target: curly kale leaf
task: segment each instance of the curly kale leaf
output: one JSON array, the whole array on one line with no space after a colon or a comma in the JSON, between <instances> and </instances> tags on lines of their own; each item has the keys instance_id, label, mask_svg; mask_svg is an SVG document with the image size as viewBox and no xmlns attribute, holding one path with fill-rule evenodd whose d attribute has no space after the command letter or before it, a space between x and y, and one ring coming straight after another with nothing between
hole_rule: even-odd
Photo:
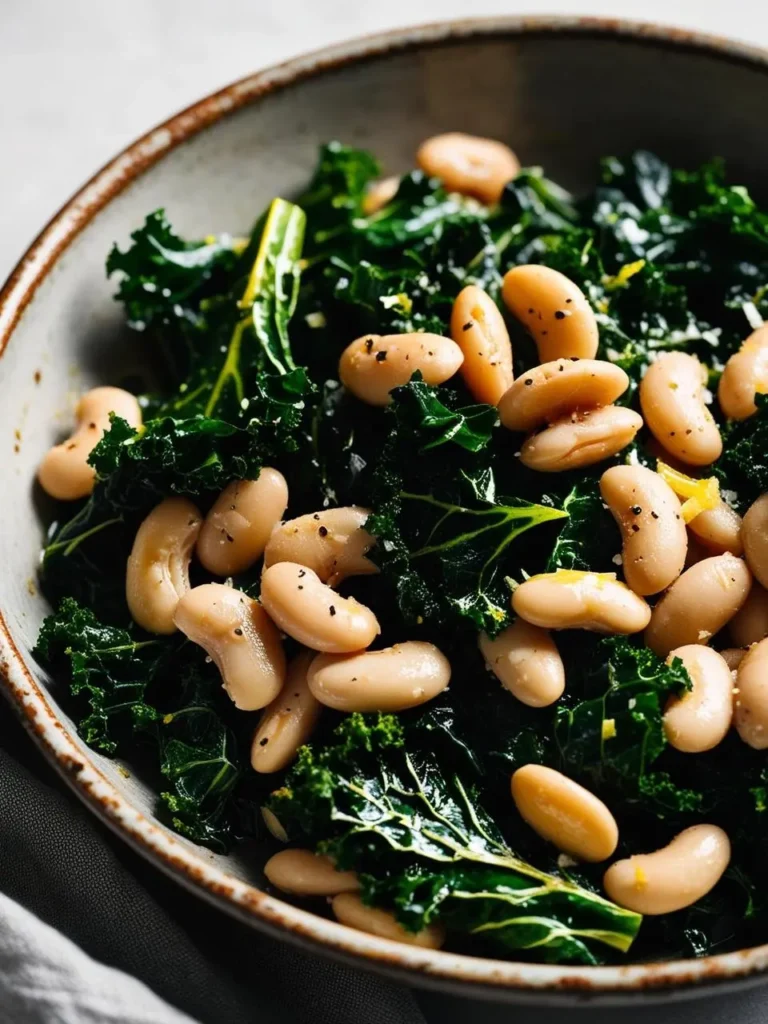
<instances>
[{"instance_id":1,"label":"curly kale leaf","mask_svg":"<svg viewBox=\"0 0 768 1024\"><path fill-rule=\"evenodd\" d=\"M186 376L197 348L202 344L208 327L204 307L206 300L227 291L237 270L242 241L223 236L192 242L185 241L175 233L162 209L147 215L144 225L131 235L132 244L123 252L115 245L109 255L106 266L108 276L120 274L120 282L116 297L124 306L129 326L138 331L151 331L163 349L173 382L177 386Z\"/></svg>"},{"instance_id":2,"label":"curly kale leaf","mask_svg":"<svg viewBox=\"0 0 768 1024\"><path fill-rule=\"evenodd\" d=\"M341 869L352 867L362 876L364 900L392 907L404 926L414 931L439 918L450 931L475 937L487 945L547 961L597 963L605 949L628 950L637 932L641 918L563 877L535 869L506 845L494 821L481 806L476 793L461 777L446 769L421 744L413 744L395 717L351 715L336 729L332 741L320 750L304 747L284 786L273 794L269 805L294 840L310 843L333 855Z\"/></svg>"},{"instance_id":3,"label":"curly kale leaf","mask_svg":"<svg viewBox=\"0 0 768 1024\"><path fill-rule=\"evenodd\" d=\"M553 572L559 569L604 572L615 571L614 556L620 552L621 542L617 526L601 497L598 481L594 479L587 479L576 483L562 503L562 508L568 517L560 531L547 561L546 572Z\"/></svg>"},{"instance_id":4,"label":"curly kale leaf","mask_svg":"<svg viewBox=\"0 0 768 1024\"><path fill-rule=\"evenodd\" d=\"M175 396L161 408L159 415L188 419L198 414L237 423L249 419L249 406L259 374L265 370L285 374L296 369L288 337L288 325L297 304L300 273L300 262L306 218L300 207L275 198L261 229L256 250L243 278L239 277L227 293L213 297L204 304L206 331L201 335L187 375Z\"/></svg>"},{"instance_id":5,"label":"curly kale leaf","mask_svg":"<svg viewBox=\"0 0 768 1024\"><path fill-rule=\"evenodd\" d=\"M205 660L204 651L177 636L138 641L131 632L103 624L91 610L66 597L55 614L44 620L33 655L61 682L66 682L79 707L87 708L78 728L86 742L107 754L128 753L133 749L132 735L139 734L154 754L155 764L172 788L160 795L167 815L169 811L175 828L195 841L223 851L229 842L232 790L241 773L235 737L226 721L228 698L222 698L219 675Z\"/></svg>"},{"instance_id":6,"label":"curly kale leaf","mask_svg":"<svg viewBox=\"0 0 768 1024\"><path fill-rule=\"evenodd\" d=\"M157 710L145 702L147 688L151 680L161 669L168 652L165 644L159 640L136 640L128 631L103 624L90 609L81 606L72 598L65 598L56 614L45 619L32 654L59 679L67 679L72 693L89 703L89 712L79 723L80 732L86 742L110 755L118 749L118 738L127 728L143 728L158 718Z\"/></svg>"},{"instance_id":7,"label":"curly kale leaf","mask_svg":"<svg viewBox=\"0 0 768 1024\"><path fill-rule=\"evenodd\" d=\"M650 650L623 637L609 637L598 642L591 667L582 677L580 699L568 707L559 707L556 713L554 731L560 761L564 771L604 788L618 789L630 796L637 795L639 783L666 746L662 720L663 708L668 698L691 688L689 676L679 658L668 665ZM578 646L573 655L580 661L584 655Z\"/></svg>"},{"instance_id":8,"label":"curly kale leaf","mask_svg":"<svg viewBox=\"0 0 768 1024\"><path fill-rule=\"evenodd\" d=\"M729 421L723 429L723 454L714 467L714 471L720 482L721 489L730 492L729 496L738 511L743 512L759 497L768 490L768 396L759 394L754 397L758 411L747 419Z\"/></svg>"}]
</instances>

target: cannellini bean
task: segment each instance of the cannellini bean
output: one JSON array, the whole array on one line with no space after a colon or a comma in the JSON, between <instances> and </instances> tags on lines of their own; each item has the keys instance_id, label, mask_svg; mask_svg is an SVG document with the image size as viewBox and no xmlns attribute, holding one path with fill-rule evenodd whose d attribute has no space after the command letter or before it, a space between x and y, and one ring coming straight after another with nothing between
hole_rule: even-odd
<instances>
[{"instance_id":1,"label":"cannellini bean","mask_svg":"<svg viewBox=\"0 0 768 1024\"><path fill-rule=\"evenodd\" d=\"M282 891L297 896L333 896L346 892L353 892L359 889L359 880L354 872L337 870L332 859L327 856L319 855L303 849L292 849L281 851L273 855L264 866L264 874L271 884Z\"/></svg>"},{"instance_id":2,"label":"cannellini bean","mask_svg":"<svg viewBox=\"0 0 768 1024\"><path fill-rule=\"evenodd\" d=\"M605 873L603 883L606 892L610 899L624 908L649 916L671 913L692 905L708 893L719 881L730 861L731 847L727 834L716 825L702 824L687 829L677 835L668 845L653 853L636 855L616 862Z\"/></svg>"},{"instance_id":3,"label":"cannellini bean","mask_svg":"<svg viewBox=\"0 0 768 1024\"><path fill-rule=\"evenodd\" d=\"M618 827L612 814L603 802L583 787L556 770L541 765L529 764L516 770L511 777L512 797L521 816L541 837L552 843L562 851L589 862L599 862L611 856L618 844Z\"/></svg>"},{"instance_id":4,"label":"cannellini bean","mask_svg":"<svg viewBox=\"0 0 768 1024\"><path fill-rule=\"evenodd\" d=\"M489 667L507 690L523 703L532 707L542 707L550 705L559 699L565 689L565 675L563 663L556 645L549 632L519 618L492 640L484 632L479 635L479 647Z\"/></svg>"},{"instance_id":5,"label":"cannellini bean","mask_svg":"<svg viewBox=\"0 0 768 1024\"><path fill-rule=\"evenodd\" d=\"M511 344L504 319L495 303L485 291L475 285L468 285L458 295L453 306L451 318L451 336L463 353L464 359L460 372L475 401L496 405L514 381Z\"/></svg>"},{"instance_id":6,"label":"cannellini bean","mask_svg":"<svg viewBox=\"0 0 768 1024\"><path fill-rule=\"evenodd\" d=\"M764 325L753 332L745 341L738 352L731 356L727 362L718 386L718 398L722 411L727 418L741 420L746 419L757 411L755 396L768 392L768 325Z\"/></svg>"},{"instance_id":7,"label":"cannellini bean","mask_svg":"<svg viewBox=\"0 0 768 1024\"><path fill-rule=\"evenodd\" d=\"M682 572L687 549L687 532L682 518L680 501L671 488L658 474L640 465L621 465L605 470L600 480L600 492L620 528L623 543L622 566L626 582L636 594L646 596L666 589Z\"/></svg>"},{"instance_id":8,"label":"cannellini bean","mask_svg":"<svg viewBox=\"0 0 768 1024\"><path fill-rule=\"evenodd\" d=\"M726 648L719 653L728 666L732 676L735 679L737 671L743 659L747 652L745 648Z\"/></svg>"},{"instance_id":9,"label":"cannellini bean","mask_svg":"<svg viewBox=\"0 0 768 1024\"><path fill-rule=\"evenodd\" d=\"M212 574L227 577L245 571L261 557L273 528L280 520L288 504L288 488L284 477L279 471L265 466L255 480L234 481L225 488L207 515L198 539L196 551L201 564Z\"/></svg>"},{"instance_id":10,"label":"cannellini bean","mask_svg":"<svg viewBox=\"0 0 768 1024\"><path fill-rule=\"evenodd\" d=\"M445 940L445 930L438 924L431 924L417 933L406 930L396 919L393 913L377 908L366 906L356 893L342 893L333 898L331 905L333 912L339 922L351 928L397 942L432 949L439 949Z\"/></svg>"},{"instance_id":11,"label":"cannellini bean","mask_svg":"<svg viewBox=\"0 0 768 1024\"><path fill-rule=\"evenodd\" d=\"M111 387L98 387L89 391L80 398L75 410L77 426L74 432L62 443L51 448L44 458L38 470L38 480L45 491L54 498L61 500L75 500L89 495L93 490L96 478L95 469L86 462L91 452L110 425L110 412L122 418L135 428L140 427L142 422L141 409L135 396L119 388Z\"/></svg>"},{"instance_id":12,"label":"cannellini bean","mask_svg":"<svg viewBox=\"0 0 768 1024\"><path fill-rule=\"evenodd\" d=\"M352 342L343 352L339 364L339 376L341 381L356 397L370 405L385 406L390 402L390 392L394 388L408 383L414 373L420 371L424 380L431 385L441 385L458 371L464 361L461 349L451 339L428 333L412 333L392 335L366 335Z\"/></svg>"},{"instance_id":13,"label":"cannellini bean","mask_svg":"<svg viewBox=\"0 0 768 1024\"><path fill-rule=\"evenodd\" d=\"M662 719L666 737L671 746L684 753L700 753L712 749L722 741L730 728L733 712L733 681L730 669L722 656L710 648L702 645L692 644L672 650L667 658L668 665L675 658L681 659L691 679L692 689L669 699Z\"/></svg>"},{"instance_id":14,"label":"cannellini bean","mask_svg":"<svg viewBox=\"0 0 768 1024\"><path fill-rule=\"evenodd\" d=\"M544 628L559 629L581 628L599 632L629 634L645 629L652 613L647 603L616 578L615 573L599 573L560 569L555 572L535 575L518 586L512 596L512 607L516 614L530 623Z\"/></svg>"},{"instance_id":15,"label":"cannellini bean","mask_svg":"<svg viewBox=\"0 0 768 1024\"><path fill-rule=\"evenodd\" d=\"M369 184L361 204L363 214L370 217L389 204L399 190L400 178L396 176L391 176Z\"/></svg>"},{"instance_id":16,"label":"cannellini bean","mask_svg":"<svg viewBox=\"0 0 768 1024\"><path fill-rule=\"evenodd\" d=\"M520 461L529 468L542 472L559 472L576 469L597 463L611 457L630 444L643 425L642 416L630 409L611 405L596 409L574 412L528 438L521 447Z\"/></svg>"},{"instance_id":17,"label":"cannellini bean","mask_svg":"<svg viewBox=\"0 0 768 1024\"><path fill-rule=\"evenodd\" d=\"M294 562L311 568L323 582L335 587L349 576L377 573L379 569L365 556L375 543L374 538L365 530L364 525L370 514L370 510L357 506L349 506L325 510L281 523L274 528L264 551L264 568L283 561Z\"/></svg>"},{"instance_id":18,"label":"cannellini bean","mask_svg":"<svg viewBox=\"0 0 768 1024\"><path fill-rule=\"evenodd\" d=\"M263 708L276 698L284 683L286 675L286 661L279 633L262 607L245 593L221 584L211 583L192 588L179 600L174 617L175 624L189 639L203 648L220 671L224 688L236 707L242 710L257 710Z\"/></svg>"},{"instance_id":19,"label":"cannellini bean","mask_svg":"<svg viewBox=\"0 0 768 1024\"><path fill-rule=\"evenodd\" d=\"M283 826L274 813L268 807L264 806L261 809L262 818L267 829L274 838L281 842L286 843L290 840Z\"/></svg>"},{"instance_id":20,"label":"cannellini bean","mask_svg":"<svg viewBox=\"0 0 768 1024\"><path fill-rule=\"evenodd\" d=\"M498 201L506 184L517 176L520 167L518 159L509 147L498 141L457 132L451 132L432 137L424 141L419 148L416 155L417 164L429 176L441 179L446 190L472 196L485 203L492 204Z\"/></svg>"},{"instance_id":21,"label":"cannellini bean","mask_svg":"<svg viewBox=\"0 0 768 1024\"><path fill-rule=\"evenodd\" d=\"M345 655L323 654L317 656L308 670L308 687L319 702L337 710L347 712L397 712L420 705L430 700L447 687L451 673L450 662L433 644L417 641L409 641L381 650Z\"/></svg>"},{"instance_id":22,"label":"cannellini bean","mask_svg":"<svg viewBox=\"0 0 768 1024\"><path fill-rule=\"evenodd\" d=\"M180 497L173 497L164 500L152 510L139 527L127 564L126 583L126 599L132 618L143 628L152 633L169 634L175 632L174 615L179 599L189 590L189 566L192 554L202 523L201 513L190 500Z\"/></svg>"},{"instance_id":23,"label":"cannellini bean","mask_svg":"<svg viewBox=\"0 0 768 1024\"><path fill-rule=\"evenodd\" d=\"M367 648L380 632L379 622L371 611L353 598L344 598L322 582L312 569L295 563L279 562L265 569L262 576L260 600L271 618L282 631L312 650L336 654L350 653Z\"/></svg>"},{"instance_id":24,"label":"cannellini bean","mask_svg":"<svg viewBox=\"0 0 768 1024\"><path fill-rule=\"evenodd\" d=\"M742 537L745 557L752 572L764 587L768 587L768 493L758 498L750 507L744 516L742 528Z\"/></svg>"},{"instance_id":25,"label":"cannellini bean","mask_svg":"<svg viewBox=\"0 0 768 1024\"><path fill-rule=\"evenodd\" d=\"M585 296L578 286L563 274L546 266L536 265L525 265L512 268L504 276L502 287L503 300L513 316L523 324L536 342L540 361L544 363L560 358L577 357L585 359L593 359L598 349L599 334L595 315Z\"/></svg>"},{"instance_id":26,"label":"cannellini bean","mask_svg":"<svg viewBox=\"0 0 768 1024\"><path fill-rule=\"evenodd\" d=\"M667 352L659 355L649 367L640 384L639 393L641 409L646 425L666 450L686 464L695 465L706 465L716 460L722 452L722 441L719 430L704 400L704 389L707 379L707 370L696 357L682 352Z\"/></svg>"},{"instance_id":27,"label":"cannellini bean","mask_svg":"<svg viewBox=\"0 0 768 1024\"><path fill-rule=\"evenodd\" d=\"M629 386L629 378L621 368L606 361L590 359L558 359L535 367L516 379L500 400L498 407L502 424L509 430L528 432L548 422L553 422L578 409L591 409L612 404Z\"/></svg>"},{"instance_id":28,"label":"cannellini bean","mask_svg":"<svg viewBox=\"0 0 768 1024\"><path fill-rule=\"evenodd\" d=\"M665 657L672 649L691 644L704 644L730 621L746 601L752 584L752 578L745 562L729 553L706 558L687 569L664 594L655 606L645 636L645 643L660 656Z\"/></svg>"},{"instance_id":29,"label":"cannellini bean","mask_svg":"<svg viewBox=\"0 0 768 1024\"><path fill-rule=\"evenodd\" d=\"M689 531L712 553L722 553L728 551L735 555L743 555L743 543L741 535L742 521L741 516L722 499L715 508L702 511L688 523Z\"/></svg>"},{"instance_id":30,"label":"cannellini bean","mask_svg":"<svg viewBox=\"0 0 768 1024\"><path fill-rule=\"evenodd\" d=\"M741 739L753 749L762 750L768 748L768 638L750 647L737 669L736 693L734 709L734 725Z\"/></svg>"},{"instance_id":31,"label":"cannellini bean","mask_svg":"<svg viewBox=\"0 0 768 1024\"><path fill-rule=\"evenodd\" d=\"M284 684L272 703L265 708L254 735L251 750L251 764L254 770L260 773L271 773L281 770L293 761L299 748L310 738L320 716L321 706L308 688L307 673L315 652L305 651L295 657L289 666Z\"/></svg>"},{"instance_id":32,"label":"cannellini bean","mask_svg":"<svg viewBox=\"0 0 768 1024\"><path fill-rule=\"evenodd\" d=\"M740 609L729 622L729 631L732 641L741 648L748 647L764 639L768 634L768 592L758 581L753 581L752 587L746 600Z\"/></svg>"}]
</instances>

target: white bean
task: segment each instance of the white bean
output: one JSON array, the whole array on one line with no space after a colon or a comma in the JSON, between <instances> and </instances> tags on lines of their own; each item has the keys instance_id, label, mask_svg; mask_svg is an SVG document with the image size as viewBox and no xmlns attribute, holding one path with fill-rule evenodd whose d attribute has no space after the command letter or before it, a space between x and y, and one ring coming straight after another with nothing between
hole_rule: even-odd
<instances>
[{"instance_id":1,"label":"white bean","mask_svg":"<svg viewBox=\"0 0 768 1024\"><path fill-rule=\"evenodd\" d=\"M762 586L768 588L768 493L763 495L754 502L747 511L744 517L742 527L742 536L745 558L751 570Z\"/></svg>"},{"instance_id":2,"label":"white bean","mask_svg":"<svg viewBox=\"0 0 768 1024\"><path fill-rule=\"evenodd\" d=\"M668 664L675 658L681 659L691 679L692 689L679 696L673 696L667 704L663 718L665 734L670 745L681 752L690 753L699 753L712 749L722 741L730 728L733 712L733 680L730 669L722 656L710 648L702 645L692 644L672 650L667 659Z\"/></svg>"},{"instance_id":3,"label":"white bean","mask_svg":"<svg viewBox=\"0 0 768 1024\"><path fill-rule=\"evenodd\" d=\"M753 749L763 750L768 748L768 639L765 639L749 648L738 667L736 682L736 695L734 709L734 725L741 739Z\"/></svg>"},{"instance_id":4,"label":"white bean","mask_svg":"<svg viewBox=\"0 0 768 1024\"><path fill-rule=\"evenodd\" d=\"M704 400L704 389L707 379L707 370L696 357L682 352L666 352L659 355L649 367L640 384L639 395L642 414L646 424L660 444L675 457L688 465L706 465L715 461L722 453L722 441L719 430Z\"/></svg>"},{"instance_id":5,"label":"white bean","mask_svg":"<svg viewBox=\"0 0 768 1024\"><path fill-rule=\"evenodd\" d=\"M542 707L550 705L559 699L565 689L565 675L563 663L556 645L549 632L519 618L492 640L484 632L479 635L479 647L489 667L507 690L523 703L532 707Z\"/></svg>"},{"instance_id":6,"label":"white bean","mask_svg":"<svg viewBox=\"0 0 768 1024\"><path fill-rule=\"evenodd\" d=\"M672 913L694 904L711 890L721 878L730 861L731 847L727 834L716 825L702 824L687 829L677 835L668 845L653 853L636 855L616 862L606 871L603 882L605 890L611 900L628 909L648 916Z\"/></svg>"},{"instance_id":7,"label":"white bean","mask_svg":"<svg viewBox=\"0 0 768 1024\"><path fill-rule=\"evenodd\" d=\"M538 834L564 852L585 861L598 862L610 857L618 844L618 827L612 814L603 802L583 787L559 772L541 765L529 764L516 770L511 777L512 797L521 816Z\"/></svg>"},{"instance_id":8,"label":"white bean","mask_svg":"<svg viewBox=\"0 0 768 1024\"><path fill-rule=\"evenodd\" d=\"M454 303L451 316L451 336L463 353L464 359L460 372L475 401L496 405L513 382L512 348L504 319L495 303L486 292L474 285L468 285L459 294Z\"/></svg>"},{"instance_id":9,"label":"white bean","mask_svg":"<svg viewBox=\"0 0 768 1024\"><path fill-rule=\"evenodd\" d=\"M254 770L260 773L270 773L281 770L293 761L299 748L310 738L320 716L321 706L308 688L307 673L315 652L305 651L296 656L289 665L285 681L279 693L269 705L265 708L254 735L251 750L251 764Z\"/></svg>"},{"instance_id":10,"label":"white bean","mask_svg":"<svg viewBox=\"0 0 768 1024\"><path fill-rule=\"evenodd\" d=\"M280 636L263 608L246 594L225 585L212 583L199 586L189 591L179 600L174 617L175 624L189 639L203 648L219 669L225 690L237 708L244 710L257 710L263 708L276 698L286 679L286 662Z\"/></svg>"},{"instance_id":11,"label":"white bean","mask_svg":"<svg viewBox=\"0 0 768 1024\"><path fill-rule=\"evenodd\" d=\"M665 657L672 649L691 644L705 644L731 620L746 601L752 584L752 578L745 561L728 553L703 559L691 566L668 589L655 606L645 636L645 643L660 656Z\"/></svg>"},{"instance_id":12,"label":"white bean","mask_svg":"<svg viewBox=\"0 0 768 1024\"><path fill-rule=\"evenodd\" d=\"M544 363L555 359L573 357L593 359L597 351L599 335L595 314L581 289L561 272L542 265L525 265L512 268L504 276L502 288L503 300L514 317L523 324L536 342L540 361Z\"/></svg>"},{"instance_id":13,"label":"white bean","mask_svg":"<svg viewBox=\"0 0 768 1024\"><path fill-rule=\"evenodd\" d=\"M189 566L192 554L202 523L202 516L194 504L186 498L174 497L164 500L152 510L139 527L127 564L126 581L126 600L133 619L147 631L159 634L170 634L175 631L174 616L179 599L189 590Z\"/></svg>"},{"instance_id":14,"label":"white bean","mask_svg":"<svg viewBox=\"0 0 768 1024\"><path fill-rule=\"evenodd\" d=\"M265 569L262 575L260 600L271 618L281 630L310 649L335 654L351 653L368 647L380 631L379 623L372 611L353 598L344 598L322 582L312 569L295 563L281 561Z\"/></svg>"},{"instance_id":15,"label":"white bean","mask_svg":"<svg viewBox=\"0 0 768 1024\"><path fill-rule=\"evenodd\" d=\"M407 930L397 921L393 913L365 905L357 893L342 893L332 899L332 910L339 922L351 928L397 942L432 949L439 949L445 939L444 929L438 924L431 924L420 931L415 933Z\"/></svg>"},{"instance_id":16,"label":"white bean","mask_svg":"<svg viewBox=\"0 0 768 1024\"><path fill-rule=\"evenodd\" d=\"M631 443L643 424L641 416L632 409L611 405L605 407L574 412L527 439L521 447L520 461L529 468L542 472L563 472L595 464L613 456Z\"/></svg>"},{"instance_id":17,"label":"white bean","mask_svg":"<svg viewBox=\"0 0 768 1024\"><path fill-rule=\"evenodd\" d=\"M424 141L419 148L416 155L417 164L429 176L441 179L447 191L468 195L488 204L496 203L500 198L506 184L518 175L520 168L519 161L512 150L504 144L495 140L457 132L451 132L432 137Z\"/></svg>"},{"instance_id":18,"label":"white bean","mask_svg":"<svg viewBox=\"0 0 768 1024\"><path fill-rule=\"evenodd\" d=\"M501 422L509 430L528 432L546 423L554 422L575 411L611 405L629 386L629 378L622 369L607 361L591 359L558 359L535 367L517 378L501 399L498 406Z\"/></svg>"},{"instance_id":19,"label":"white bean","mask_svg":"<svg viewBox=\"0 0 768 1024\"><path fill-rule=\"evenodd\" d=\"M631 634L640 631L648 624L651 614L648 604L611 573L602 574L560 569L555 572L533 576L517 587L512 596L512 607L516 614L534 625L551 629L569 629L580 628L599 632Z\"/></svg>"},{"instance_id":20,"label":"white bean","mask_svg":"<svg viewBox=\"0 0 768 1024\"><path fill-rule=\"evenodd\" d=\"M426 703L447 687L451 673L450 663L433 644L417 641L409 641L381 650L345 655L323 654L317 656L311 664L308 675L308 684L311 691L322 704L343 712L398 712Z\"/></svg>"},{"instance_id":21,"label":"white bean","mask_svg":"<svg viewBox=\"0 0 768 1024\"><path fill-rule=\"evenodd\" d=\"M622 465L605 470L600 480L601 495L619 526L622 537L622 568L627 583L636 594L647 596L666 589L682 572L687 550L687 532L682 518L680 501L671 488L660 475L642 466Z\"/></svg>"},{"instance_id":22,"label":"white bean","mask_svg":"<svg viewBox=\"0 0 768 1024\"><path fill-rule=\"evenodd\" d=\"M201 529L197 544L197 555L202 565L214 575L228 577L245 571L261 557L272 530L284 514L288 501L287 483L281 472L266 466L259 473L257 479L233 481L223 491L210 510Z\"/></svg>"},{"instance_id":23,"label":"white bean","mask_svg":"<svg viewBox=\"0 0 768 1024\"><path fill-rule=\"evenodd\" d=\"M764 639L768 634L768 592L758 581L753 581L752 587L746 600L740 609L729 622L728 628L732 641L740 648L745 648Z\"/></svg>"},{"instance_id":24,"label":"white bean","mask_svg":"<svg viewBox=\"0 0 768 1024\"><path fill-rule=\"evenodd\" d=\"M297 896L333 896L346 892L353 892L359 889L359 881L354 872L337 870L332 859L327 856L319 855L303 849L291 849L278 852L271 857L264 866L264 873L270 883L282 891Z\"/></svg>"},{"instance_id":25,"label":"white bean","mask_svg":"<svg viewBox=\"0 0 768 1024\"><path fill-rule=\"evenodd\" d=\"M295 562L312 569L323 582L334 588L349 576L377 573L378 569L365 555L376 543L364 526L370 514L370 510L357 506L350 506L330 509L302 516L276 525L264 550L264 568L283 561Z\"/></svg>"},{"instance_id":26,"label":"white bean","mask_svg":"<svg viewBox=\"0 0 768 1024\"><path fill-rule=\"evenodd\" d=\"M110 425L110 413L114 413L137 429L142 423L141 409L135 396L119 388L111 387L98 387L81 396L75 411L77 427L67 440L49 450L38 469L38 480L45 491L51 496L60 500L74 500L85 497L93 491L96 475L94 468L88 464L87 460L91 452Z\"/></svg>"},{"instance_id":27,"label":"white bean","mask_svg":"<svg viewBox=\"0 0 768 1024\"><path fill-rule=\"evenodd\" d=\"M441 385L458 371L464 361L461 349L449 338L427 333L409 333L392 335L366 335L352 342L343 352L339 364L339 378L346 388L362 401L374 406L386 406L391 401L390 392L394 388L408 383L415 372L419 370L425 382L431 385Z\"/></svg>"},{"instance_id":28,"label":"white bean","mask_svg":"<svg viewBox=\"0 0 768 1024\"><path fill-rule=\"evenodd\" d=\"M751 333L738 351L728 359L718 386L718 399L722 410L727 418L740 420L748 418L757 411L755 396L768 392L768 325L764 325Z\"/></svg>"}]
</instances>

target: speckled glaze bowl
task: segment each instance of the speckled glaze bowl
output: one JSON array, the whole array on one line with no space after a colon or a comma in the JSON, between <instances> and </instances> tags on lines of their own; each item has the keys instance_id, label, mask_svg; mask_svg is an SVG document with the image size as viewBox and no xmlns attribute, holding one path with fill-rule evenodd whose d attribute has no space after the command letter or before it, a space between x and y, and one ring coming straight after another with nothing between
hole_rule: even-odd
<instances>
[{"instance_id":1,"label":"speckled glaze bowl","mask_svg":"<svg viewBox=\"0 0 768 1024\"><path fill-rule=\"evenodd\" d=\"M145 856L190 890L261 930L325 955L388 973L402 981L508 1001L626 1000L679 998L763 980L768 970L768 945L702 960L597 968L521 964L408 947L355 931L264 894L259 888L264 850L242 850L224 858L192 845L167 829L152 816L153 794L133 773L87 748L59 704L59 691L29 656L45 606L34 584L41 529L33 480L41 456L69 421L74 393L96 382L113 382L134 366L141 355L128 344L102 267L112 242L123 241L149 210L165 205L173 223L192 237L215 231L242 232L275 194L289 195L308 179L319 143L334 138L374 149L389 172L410 168L418 141L433 133L455 128L511 142L525 164L543 164L553 177L576 189L592 181L599 156L643 146L688 165L718 153L728 159L733 175L759 192L768 168L768 54L725 41L646 25L586 19L496 18L413 28L347 43L257 73L192 106L134 143L95 176L42 231L0 292L0 421L4 499L0 513L0 663L5 694L47 756L90 808Z\"/></svg>"}]
</instances>

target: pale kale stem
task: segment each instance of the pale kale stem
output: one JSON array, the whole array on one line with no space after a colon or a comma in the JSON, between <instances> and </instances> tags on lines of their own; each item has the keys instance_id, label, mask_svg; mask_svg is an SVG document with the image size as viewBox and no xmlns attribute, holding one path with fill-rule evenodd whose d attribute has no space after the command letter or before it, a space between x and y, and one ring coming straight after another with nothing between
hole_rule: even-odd
<instances>
[{"instance_id":1,"label":"pale kale stem","mask_svg":"<svg viewBox=\"0 0 768 1024\"><path fill-rule=\"evenodd\" d=\"M42 559L44 564L50 555L55 553L63 548L65 556L69 556L82 542L98 533L105 528L123 521L123 516L118 516L100 523L71 539L54 542L44 549ZM71 526L76 520L73 520L67 525Z\"/></svg>"}]
</instances>

